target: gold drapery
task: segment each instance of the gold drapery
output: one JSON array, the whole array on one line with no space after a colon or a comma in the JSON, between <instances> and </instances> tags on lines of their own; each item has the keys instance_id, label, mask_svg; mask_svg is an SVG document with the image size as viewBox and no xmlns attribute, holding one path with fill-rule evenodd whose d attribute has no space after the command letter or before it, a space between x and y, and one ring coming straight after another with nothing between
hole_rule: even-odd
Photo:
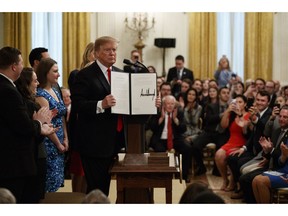
<instances>
[{"instance_id":1,"label":"gold drapery","mask_svg":"<svg viewBox=\"0 0 288 216\"><path fill-rule=\"evenodd\" d=\"M72 70L79 69L82 61L82 56L86 46L90 41L90 13L78 12L64 12L63 15L63 86L68 87L67 81L69 76L69 74Z\"/></svg>"},{"instance_id":2,"label":"gold drapery","mask_svg":"<svg viewBox=\"0 0 288 216\"><path fill-rule=\"evenodd\" d=\"M245 13L245 40L244 75L245 79L251 78L254 79L260 77L266 80L272 79L272 74L273 38L273 13Z\"/></svg>"},{"instance_id":3,"label":"gold drapery","mask_svg":"<svg viewBox=\"0 0 288 216\"><path fill-rule=\"evenodd\" d=\"M29 61L29 54L31 50L31 13L23 12L17 12L13 13L7 12L8 13L3 13L4 27L4 46L9 46L14 47L20 50L22 54L22 57L24 62L24 66L30 66Z\"/></svg>"},{"instance_id":4,"label":"gold drapery","mask_svg":"<svg viewBox=\"0 0 288 216\"><path fill-rule=\"evenodd\" d=\"M213 12L209 13L200 12L198 13L190 13L189 16L189 68L194 71L194 77L202 79L207 78L213 78L213 74L217 66L217 42L216 19L216 13Z\"/></svg>"}]
</instances>

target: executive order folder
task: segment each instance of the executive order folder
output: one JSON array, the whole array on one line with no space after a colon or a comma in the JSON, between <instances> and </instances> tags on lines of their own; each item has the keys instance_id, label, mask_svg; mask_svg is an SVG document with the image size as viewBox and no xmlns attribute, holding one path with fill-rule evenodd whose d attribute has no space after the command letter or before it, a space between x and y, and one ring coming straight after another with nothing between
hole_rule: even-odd
<instances>
[{"instance_id":1,"label":"executive order folder","mask_svg":"<svg viewBox=\"0 0 288 216\"><path fill-rule=\"evenodd\" d=\"M155 100L157 96L157 90L156 81L157 77L156 73L137 73L117 72L113 71L111 74L111 93L116 99L116 105L111 108L112 113L131 115L146 115L157 114L157 109L155 105Z\"/></svg>"}]
</instances>

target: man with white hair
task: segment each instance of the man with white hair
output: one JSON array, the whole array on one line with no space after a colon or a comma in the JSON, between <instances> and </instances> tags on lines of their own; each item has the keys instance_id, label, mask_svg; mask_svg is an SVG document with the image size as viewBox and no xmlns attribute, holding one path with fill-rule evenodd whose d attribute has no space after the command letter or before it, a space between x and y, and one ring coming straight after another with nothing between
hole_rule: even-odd
<instances>
[{"instance_id":1,"label":"man with white hair","mask_svg":"<svg viewBox=\"0 0 288 216\"><path fill-rule=\"evenodd\" d=\"M162 152L169 151L173 153L174 149L178 152L182 154L182 171L183 179L185 179L186 183L191 181L188 177L188 172L191 165L192 155L192 147L184 142L183 134L186 130L186 126L183 119L184 115L182 108L176 106L177 102L174 96L168 95L162 98L162 107L160 112L156 115L152 117L150 123L150 127L153 132L150 143L150 147L154 149L155 152ZM170 133L170 128L171 130L171 136Z\"/></svg>"}]
</instances>

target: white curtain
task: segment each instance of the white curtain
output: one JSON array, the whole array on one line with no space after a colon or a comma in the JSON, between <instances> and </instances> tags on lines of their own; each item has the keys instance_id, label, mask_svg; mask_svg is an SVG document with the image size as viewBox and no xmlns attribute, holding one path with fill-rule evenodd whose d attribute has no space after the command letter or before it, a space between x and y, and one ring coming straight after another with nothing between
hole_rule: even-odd
<instances>
[{"instance_id":1,"label":"white curtain","mask_svg":"<svg viewBox=\"0 0 288 216\"><path fill-rule=\"evenodd\" d=\"M230 65L233 72L237 73L240 77L244 78L244 33L245 25L244 27L245 19L245 13L238 13L218 12L217 15L217 56L218 60L225 54L230 61Z\"/></svg>"},{"instance_id":2,"label":"white curtain","mask_svg":"<svg viewBox=\"0 0 288 216\"><path fill-rule=\"evenodd\" d=\"M62 12L54 12L48 13L44 12L33 12L32 15L32 49L38 47L43 47L47 48L50 55L53 59L57 61L59 69L60 77L58 81L59 85L62 86L62 49Z\"/></svg>"}]
</instances>

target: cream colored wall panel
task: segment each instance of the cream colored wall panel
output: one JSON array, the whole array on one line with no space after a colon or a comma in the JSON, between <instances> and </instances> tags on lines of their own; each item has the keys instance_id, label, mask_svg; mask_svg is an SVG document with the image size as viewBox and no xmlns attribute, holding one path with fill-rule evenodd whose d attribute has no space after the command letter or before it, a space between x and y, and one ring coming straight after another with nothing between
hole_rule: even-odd
<instances>
[{"instance_id":1,"label":"cream colored wall panel","mask_svg":"<svg viewBox=\"0 0 288 216\"><path fill-rule=\"evenodd\" d=\"M162 72L162 55L163 49L154 46L154 38L176 38L176 48L170 48L166 49L165 67L167 72L170 67L174 66L174 60L176 55L181 54L188 60L188 19L186 13L148 13L149 18L154 17L155 19L155 25L153 29L149 30L147 37L145 37L143 41L146 46L143 50L143 62L146 66L153 65L160 76ZM94 41L96 37L107 35L115 37L120 40L117 56L117 61L116 66L123 68L123 58L130 58L130 51L135 49L134 44L138 41L137 37L137 33L126 28L125 27L125 18L130 16L134 13L94 13L91 17L98 20L95 22L91 20L91 28L96 28L91 33L91 40ZM189 65L187 61L185 65Z\"/></svg>"},{"instance_id":2,"label":"cream colored wall panel","mask_svg":"<svg viewBox=\"0 0 288 216\"><path fill-rule=\"evenodd\" d=\"M280 80L280 81L282 85L287 85L288 83L288 13L275 13L274 15L274 19L273 40L273 79Z\"/></svg>"},{"instance_id":3,"label":"cream colored wall panel","mask_svg":"<svg viewBox=\"0 0 288 216\"><path fill-rule=\"evenodd\" d=\"M2 34L0 34L0 46L1 48L4 44L4 37L3 39L4 36L3 31L4 33L3 19L3 13L0 13L0 32L2 32Z\"/></svg>"}]
</instances>

